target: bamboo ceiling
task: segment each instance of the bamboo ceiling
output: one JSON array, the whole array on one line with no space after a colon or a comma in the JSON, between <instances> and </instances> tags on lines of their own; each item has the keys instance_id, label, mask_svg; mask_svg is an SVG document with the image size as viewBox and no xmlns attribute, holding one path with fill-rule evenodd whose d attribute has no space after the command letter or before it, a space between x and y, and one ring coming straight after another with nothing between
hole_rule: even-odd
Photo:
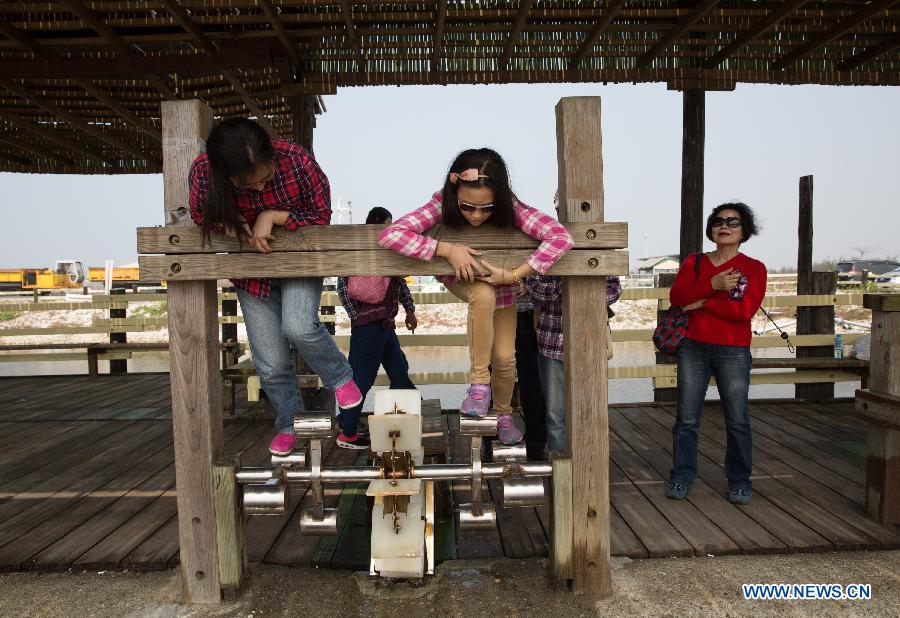
<instances>
[{"instance_id":1,"label":"bamboo ceiling","mask_svg":"<svg viewBox=\"0 0 900 618\"><path fill-rule=\"evenodd\" d=\"M169 98L201 98L219 115L255 115L277 135L292 134L292 103L300 97L334 93L338 86L566 82L665 82L673 89L731 90L736 83L858 85L900 85L900 0L764 1L625 1L481 1L359 2L323 0L128 0L35 2L0 0L0 171L60 173L148 173L161 171L160 101Z\"/></svg>"}]
</instances>

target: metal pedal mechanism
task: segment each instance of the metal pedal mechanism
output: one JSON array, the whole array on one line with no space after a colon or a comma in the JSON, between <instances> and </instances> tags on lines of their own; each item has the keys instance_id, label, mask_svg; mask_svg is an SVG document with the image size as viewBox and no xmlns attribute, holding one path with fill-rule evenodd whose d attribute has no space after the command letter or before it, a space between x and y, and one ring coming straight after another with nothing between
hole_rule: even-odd
<instances>
[{"instance_id":1,"label":"metal pedal mechanism","mask_svg":"<svg viewBox=\"0 0 900 618\"><path fill-rule=\"evenodd\" d=\"M435 481L459 480L471 482L471 502L459 506L460 530L494 528L498 519L494 504L483 500L483 482L492 478L502 482L502 506L507 507L529 507L541 504L544 496L544 478L553 475L550 462L526 461L524 445L505 446L495 440L491 448L492 462L482 462L483 437L497 435L497 417L460 417L460 432L471 439L469 462L425 465L420 394L418 390L380 390L375 392L375 413L369 420L371 448L376 455L376 466L352 467L323 467L322 441L333 437L333 415L325 413L305 414L295 419L294 428L297 437L310 439L308 448L282 456L272 456L272 468L238 468L235 473L236 483L243 485L243 511L248 514L284 515L290 502L289 484L308 483L312 504L300 512L300 529L303 534L318 536L338 534L339 525L337 509L324 507L324 484L369 482L367 493L373 500L370 573L386 577L418 578L434 572Z\"/></svg>"}]
</instances>

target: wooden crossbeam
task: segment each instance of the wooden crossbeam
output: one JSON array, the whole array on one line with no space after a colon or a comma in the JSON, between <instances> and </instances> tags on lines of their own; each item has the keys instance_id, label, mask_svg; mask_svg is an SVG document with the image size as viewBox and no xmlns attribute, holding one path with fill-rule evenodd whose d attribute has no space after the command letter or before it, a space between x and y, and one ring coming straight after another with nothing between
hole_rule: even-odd
<instances>
[{"instance_id":1,"label":"wooden crossbeam","mask_svg":"<svg viewBox=\"0 0 900 618\"><path fill-rule=\"evenodd\" d=\"M431 66L432 71L440 71L440 58L447 11L447 7L446 0L439 0L437 10L436 24L434 38Z\"/></svg>"},{"instance_id":2,"label":"wooden crossbeam","mask_svg":"<svg viewBox=\"0 0 900 618\"><path fill-rule=\"evenodd\" d=\"M105 23L92 9L86 6L79 0L60 0L60 3L66 6L82 20L86 23L117 51L124 53L129 53L131 48L129 44L112 28Z\"/></svg>"},{"instance_id":3,"label":"wooden crossbeam","mask_svg":"<svg viewBox=\"0 0 900 618\"><path fill-rule=\"evenodd\" d=\"M146 72L177 72L188 66L194 71L217 70L238 67L252 67L269 66L276 60L271 45L247 44L235 44L223 49L200 54L165 54L149 56L127 56L101 59L87 58L17 61L0 63L0 77L12 79L89 78L123 76L132 76L146 80Z\"/></svg>"},{"instance_id":4,"label":"wooden crossbeam","mask_svg":"<svg viewBox=\"0 0 900 618\"><path fill-rule=\"evenodd\" d=\"M688 30L692 26L699 21L714 7L718 0L702 0L696 4L686 15L679 19L675 26L665 33L657 43L649 50L639 57L636 63L636 67L640 69L649 67L657 56L658 56L669 47L669 45Z\"/></svg>"},{"instance_id":5,"label":"wooden crossbeam","mask_svg":"<svg viewBox=\"0 0 900 618\"><path fill-rule=\"evenodd\" d=\"M332 226L309 226L290 232L278 226L273 231L272 247L278 252L339 251L353 251L365 248L378 249L378 235L384 227L379 225L336 225ZM256 253L251 245L220 235L214 235L208 245L203 246L200 228L171 227L138 227L137 234L138 254L232 253ZM442 241L462 243L478 249L534 249L540 242L517 230L505 230L484 226L474 229L456 230L443 226L427 232ZM627 247L628 225L622 221L599 223L574 223L567 226L578 249L621 249Z\"/></svg>"},{"instance_id":6,"label":"wooden crossbeam","mask_svg":"<svg viewBox=\"0 0 900 618\"><path fill-rule=\"evenodd\" d=\"M142 131L150 135L157 141L161 141L161 132L146 124L116 100L101 89L87 80L76 78L72 81L80 87L106 105L126 121ZM27 34L6 24L0 24L0 32L34 53L38 57L55 62L60 61L56 54ZM4 68L10 63L4 63ZM54 156L49 154L45 156Z\"/></svg>"},{"instance_id":7,"label":"wooden crossbeam","mask_svg":"<svg viewBox=\"0 0 900 618\"><path fill-rule=\"evenodd\" d=\"M621 12L626 0L613 0L605 9L600 20L595 25L588 34L586 38L569 62L568 67L569 70L577 69L583 59L593 48L596 42L609 27L614 20Z\"/></svg>"},{"instance_id":8,"label":"wooden crossbeam","mask_svg":"<svg viewBox=\"0 0 900 618\"><path fill-rule=\"evenodd\" d=\"M62 3L86 23L117 51L127 54L131 52L131 47L128 42L112 28L106 24L92 9L86 6L79 0L62 0ZM145 77L164 97L174 98L174 93L163 78L158 75L151 73Z\"/></svg>"},{"instance_id":9,"label":"wooden crossbeam","mask_svg":"<svg viewBox=\"0 0 900 618\"><path fill-rule=\"evenodd\" d=\"M775 70L781 70L848 32L856 26L898 3L898 0L873 0L856 12L837 22L831 27L773 63L771 67Z\"/></svg>"},{"instance_id":10,"label":"wooden crossbeam","mask_svg":"<svg viewBox=\"0 0 900 618\"><path fill-rule=\"evenodd\" d=\"M453 275L452 266L445 260L421 261L399 255L384 249L348 251L322 251L295 253L186 254L182 255L143 256L139 258L141 278L173 281L226 279L264 277L269 278L282 278L302 276L345 276L368 275L405 276L410 274L433 275ZM623 251L589 250L574 249L563 256L552 268L550 273L556 275L598 276L628 273L628 253ZM502 268L509 268L522 263L533 253L528 250L484 250L481 257Z\"/></svg>"},{"instance_id":11,"label":"wooden crossbeam","mask_svg":"<svg viewBox=\"0 0 900 618\"><path fill-rule=\"evenodd\" d=\"M220 52L219 45L208 37L179 3L174 0L161 0L162 4L184 30L190 34L195 45L207 52ZM269 122L263 111L244 87L240 75L235 68L223 68L221 72L222 76L233 88L249 111L254 115L261 126L272 136L279 136L279 134Z\"/></svg>"},{"instance_id":12,"label":"wooden crossbeam","mask_svg":"<svg viewBox=\"0 0 900 618\"><path fill-rule=\"evenodd\" d=\"M534 0L521 0L519 10L509 36L499 63L499 68L504 71L514 50L516 45L516 41L523 28L528 17L529 12Z\"/></svg>"},{"instance_id":13,"label":"wooden crossbeam","mask_svg":"<svg viewBox=\"0 0 900 618\"><path fill-rule=\"evenodd\" d=\"M80 153L92 159L104 162L110 165L115 165L114 161L103 154L90 148L81 145L57 134L57 133L39 126L28 120L10 112L0 110L0 119L13 125L24 131L31 133L61 146L70 151Z\"/></svg>"},{"instance_id":14,"label":"wooden crossbeam","mask_svg":"<svg viewBox=\"0 0 900 618\"><path fill-rule=\"evenodd\" d=\"M704 68L714 68L720 64L746 45L779 23L792 12L807 4L810 0L792 0L779 6L764 18L760 20L738 36L735 40L723 47L713 56L703 63Z\"/></svg>"},{"instance_id":15,"label":"wooden crossbeam","mask_svg":"<svg viewBox=\"0 0 900 618\"><path fill-rule=\"evenodd\" d=\"M278 12L270 0L256 0L259 6L267 16L277 36L281 42L289 58L295 67L301 67L301 62L294 43L291 39L286 27L279 16Z\"/></svg>"},{"instance_id":16,"label":"wooden crossbeam","mask_svg":"<svg viewBox=\"0 0 900 618\"><path fill-rule=\"evenodd\" d=\"M64 165L73 165L72 160L63 157L43 148L40 148L23 140L15 140L0 136L0 143L4 144L9 147L16 148L40 157L44 157L58 162Z\"/></svg>"},{"instance_id":17,"label":"wooden crossbeam","mask_svg":"<svg viewBox=\"0 0 900 618\"><path fill-rule=\"evenodd\" d=\"M47 99L33 92L29 89L12 81L0 79L0 86L6 89L29 102L29 103L63 119L72 126L89 135L114 147L140 159L155 162L161 162L161 158L149 155L136 148L109 135L89 124L81 118L67 110L61 108Z\"/></svg>"},{"instance_id":18,"label":"wooden crossbeam","mask_svg":"<svg viewBox=\"0 0 900 618\"><path fill-rule=\"evenodd\" d=\"M848 71L854 69L860 65L882 55L890 52L900 47L900 34L898 34L886 39L881 43L871 47L842 61L837 67L839 71Z\"/></svg>"}]
</instances>

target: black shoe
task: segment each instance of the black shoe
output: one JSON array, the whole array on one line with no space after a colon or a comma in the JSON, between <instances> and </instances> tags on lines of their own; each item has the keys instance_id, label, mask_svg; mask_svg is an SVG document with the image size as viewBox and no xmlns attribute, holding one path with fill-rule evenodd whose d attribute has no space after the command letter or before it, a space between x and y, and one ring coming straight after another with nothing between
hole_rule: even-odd
<instances>
[{"instance_id":1,"label":"black shoe","mask_svg":"<svg viewBox=\"0 0 900 618\"><path fill-rule=\"evenodd\" d=\"M729 492L729 500L732 504L741 505L741 506L749 504L752 498L752 490L744 488L740 489L731 489Z\"/></svg>"},{"instance_id":2,"label":"black shoe","mask_svg":"<svg viewBox=\"0 0 900 618\"><path fill-rule=\"evenodd\" d=\"M371 444L369 436L358 433L350 439L342 432L337 437L336 442L339 447L347 449L360 450L365 450L370 448Z\"/></svg>"}]
</instances>

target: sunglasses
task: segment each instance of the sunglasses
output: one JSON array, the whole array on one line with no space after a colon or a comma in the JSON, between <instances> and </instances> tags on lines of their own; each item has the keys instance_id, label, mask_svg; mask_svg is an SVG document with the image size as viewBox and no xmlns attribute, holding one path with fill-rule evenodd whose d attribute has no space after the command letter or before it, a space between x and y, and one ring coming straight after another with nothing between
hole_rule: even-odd
<instances>
[{"instance_id":1,"label":"sunglasses","mask_svg":"<svg viewBox=\"0 0 900 618\"><path fill-rule=\"evenodd\" d=\"M712 220L712 228L716 228L725 225L730 228L736 228L742 225L740 218L736 217L729 217L727 218L717 217Z\"/></svg>"},{"instance_id":2,"label":"sunglasses","mask_svg":"<svg viewBox=\"0 0 900 618\"><path fill-rule=\"evenodd\" d=\"M459 202L459 207L462 211L471 213L479 210L485 214L489 214L493 212L495 208L495 204L476 205L465 202Z\"/></svg>"}]
</instances>

